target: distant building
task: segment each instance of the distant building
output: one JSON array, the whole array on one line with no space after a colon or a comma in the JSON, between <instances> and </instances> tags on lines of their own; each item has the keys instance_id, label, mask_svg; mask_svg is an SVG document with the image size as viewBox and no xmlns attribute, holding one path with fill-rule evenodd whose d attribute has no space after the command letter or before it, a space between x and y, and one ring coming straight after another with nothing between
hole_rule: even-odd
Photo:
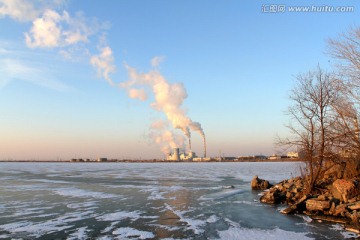
<instances>
[{"instance_id":1,"label":"distant building","mask_svg":"<svg viewBox=\"0 0 360 240\"><path fill-rule=\"evenodd\" d=\"M174 152L167 155L167 160L172 161L180 161L180 157L179 148L174 148L173 151Z\"/></svg>"},{"instance_id":2,"label":"distant building","mask_svg":"<svg viewBox=\"0 0 360 240\"><path fill-rule=\"evenodd\" d=\"M197 162L206 162L211 161L211 158L207 157L197 157L192 159L194 160L192 161Z\"/></svg>"},{"instance_id":3,"label":"distant building","mask_svg":"<svg viewBox=\"0 0 360 240\"><path fill-rule=\"evenodd\" d=\"M98 158L97 161L100 162L106 162L107 160L107 158L101 157L102 158Z\"/></svg>"},{"instance_id":4,"label":"distant building","mask_svg":"<svg viewBox=\"0 0 360 240\"><path fill-rule=\"evenodd\" d=\"M189 152L188 154L184 153L183 152L180 156L180 160L183 161L193 161L193 160L196 156L195 152Z\"/></svg>"},{"instance_id":5,"label":"distant building","mask_svg":"<svg viewBox=\"0 0 360 240\"><path fill-rule=\"evenodd\" d=\"M281 156L279 156L275 154L271 156L267 159L272 160L276 160L281 159Z\"/></svg>"},{"instance_id":6,"label":"distant building","mask_svg":"<svg viewBox=\"0 0 360 240\"><path fill-rule=\"evenodd\" d=\"M288 158L299 158L299 153L297 152L288 152L287 155Z\"/></svg>"},{"instance_id":7,"label":"distant building","mask_svg":"<svg viewBox=\"0 0 360 240\"><path fill-rule=\"evenodd\" d=\"M174 148L172 153L168 154L166 158L166 160L171 161L193 161L194 158L196 158L196 156L195 152L189 152L188 154L184 153L181 153L180 155L180 149L178 148Z\"/></svg>"}]
</instances>

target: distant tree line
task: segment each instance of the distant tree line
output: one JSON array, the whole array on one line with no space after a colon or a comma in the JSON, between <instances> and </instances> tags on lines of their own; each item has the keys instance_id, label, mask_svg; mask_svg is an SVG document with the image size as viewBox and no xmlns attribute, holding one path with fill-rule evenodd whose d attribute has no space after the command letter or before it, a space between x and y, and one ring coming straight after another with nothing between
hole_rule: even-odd
<instances>
[{"instance_id":1,"label":"distant tree line","mask_svg":"<svg viewBox=\"0 0 360 240\"><path fill-rule=\"evenodd\" d=\"M328 40L328 53L340 61L333 72L324 71L319 65L316 69L297 76L295 85L290 93L291 104L287 112L291 119L287 126L291 133L291 137L279 139L279 144L297 149L301 158L306 162L306 166L303 170L307 181L307 188L310 193L325 179L353 178L359 177L360 169L360 132L359 128L360 86L360 28L353 28L333 39Z\"/></svg>"}]
</instances>

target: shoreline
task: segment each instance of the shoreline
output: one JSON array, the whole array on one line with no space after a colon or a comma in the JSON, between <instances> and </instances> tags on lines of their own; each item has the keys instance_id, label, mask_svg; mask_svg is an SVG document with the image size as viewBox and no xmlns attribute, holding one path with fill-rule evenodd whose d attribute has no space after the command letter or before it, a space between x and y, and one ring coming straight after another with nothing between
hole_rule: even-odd
<instances>
[{"instance_id":1,"label":"shoreline","mask_svg":"<svg viewBox=\"0 0 360 240\"><path fill-rule=\"evenodd\" d=\"M323 179L323 188L318 187L314 192L307 192L306 179L300 176L293 178L283 180L275 184L270 184L267 180L261 179L256 175L251 182L251 190L262 191L262 194L259 199L261 203L274 205L281 204L286 204L286 207L279 212L286 215L297 213L310 217L311 221L315 221L322 222L322 221L342 224L343 228L348 231L355 233L360 237L360 224L359 220L360 202L360 197L358 193L359 189L359 178L347 179L338 179L334 180L330 179Z\"/></svg>"},{"instance_id":2,"label":"shoreline","mask_svg":"<svg viewBox=\"0 0 360 240\"><path fill-rule=\"evenodd\" d=\"M214 160L206 161L182 161L160 160L155 159L151 160L118 160L116 159L114 160L110 159L112 160L102 161L98 161L94 160L90 161L85 161L59 160L0 160L0 163L6 162L17 163L63 163L61 162L68 163L207 163L211 162L212 163L233 162L239 163L244 162L260 162L265 163L270 162L268 163L275 162L303 162L303 160L301 159L280 159L268 160L258 159L236 160L224 160L220 161L215 159Z\"/></svg>"}]
</instances>

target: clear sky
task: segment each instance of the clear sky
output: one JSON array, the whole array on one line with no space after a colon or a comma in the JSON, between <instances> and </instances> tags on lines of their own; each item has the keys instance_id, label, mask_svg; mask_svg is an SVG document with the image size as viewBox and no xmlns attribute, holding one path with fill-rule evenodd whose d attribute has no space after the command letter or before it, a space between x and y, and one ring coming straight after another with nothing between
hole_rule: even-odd
<instances>
[{"instance_id":1,"label":"clear sky","mask_svg":"<svg viewBox=\"0 0 360 240\"><path fill-rule=\"evenodd\" d=\"M199 156L203 153L202 138L195 130L195 124L200 123L207 140L208 156L218 156L220 152L226 156L233 156L275 153L274 141L277 135L285 136L289 133L284 126L289 120L285 112L290 103L288 95L297 74L314 69L318 64L326 69L331 69L336 61L326 54L326 40L337 36L351 27L359 26L360 3L356 1L296 1L250 1L228 0L224 1L204 0L191 1L187 0L56 0L46 1L0 0L0 159L57 159L106 157L111 158L162 158L167 148L187 143L186 132L191 131L192 148ZM291 6L310 7L333 7L333 13L324 8L309 12L291 12ZM347 12L336 12L337 6L351 6L354 10ZM269 12L275 9L274 4L278 12Z\"/></svg>"}]
</instances>

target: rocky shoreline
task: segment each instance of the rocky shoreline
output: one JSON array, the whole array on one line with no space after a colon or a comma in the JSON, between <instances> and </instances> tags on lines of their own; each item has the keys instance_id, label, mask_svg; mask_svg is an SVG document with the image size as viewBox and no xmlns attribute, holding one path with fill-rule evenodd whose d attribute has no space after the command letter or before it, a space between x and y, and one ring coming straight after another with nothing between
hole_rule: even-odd
<instances>
[{"instance_id":1,"label":"rocky shoreline","mask_svg":"<svg viewBox=\"0 0 360 240\"><path fill-rule=\"evenodd\" d=\"M281 211L282 214L287 214L298 213L308 215L312 220L319 221L335 222L343 224L345 229L357 233L360 237L360 194L360 178L348 179L338 179L334 181L328 180L321 182L314 193L307 193L306 184L305 179L301 177L291 178L272 185L267 181L259 178L256 175L251 182L251 186L253 190L265 190L260 198L261 203L274 204L286 203L288 206Z\"/></svg>"}]
</instances>

